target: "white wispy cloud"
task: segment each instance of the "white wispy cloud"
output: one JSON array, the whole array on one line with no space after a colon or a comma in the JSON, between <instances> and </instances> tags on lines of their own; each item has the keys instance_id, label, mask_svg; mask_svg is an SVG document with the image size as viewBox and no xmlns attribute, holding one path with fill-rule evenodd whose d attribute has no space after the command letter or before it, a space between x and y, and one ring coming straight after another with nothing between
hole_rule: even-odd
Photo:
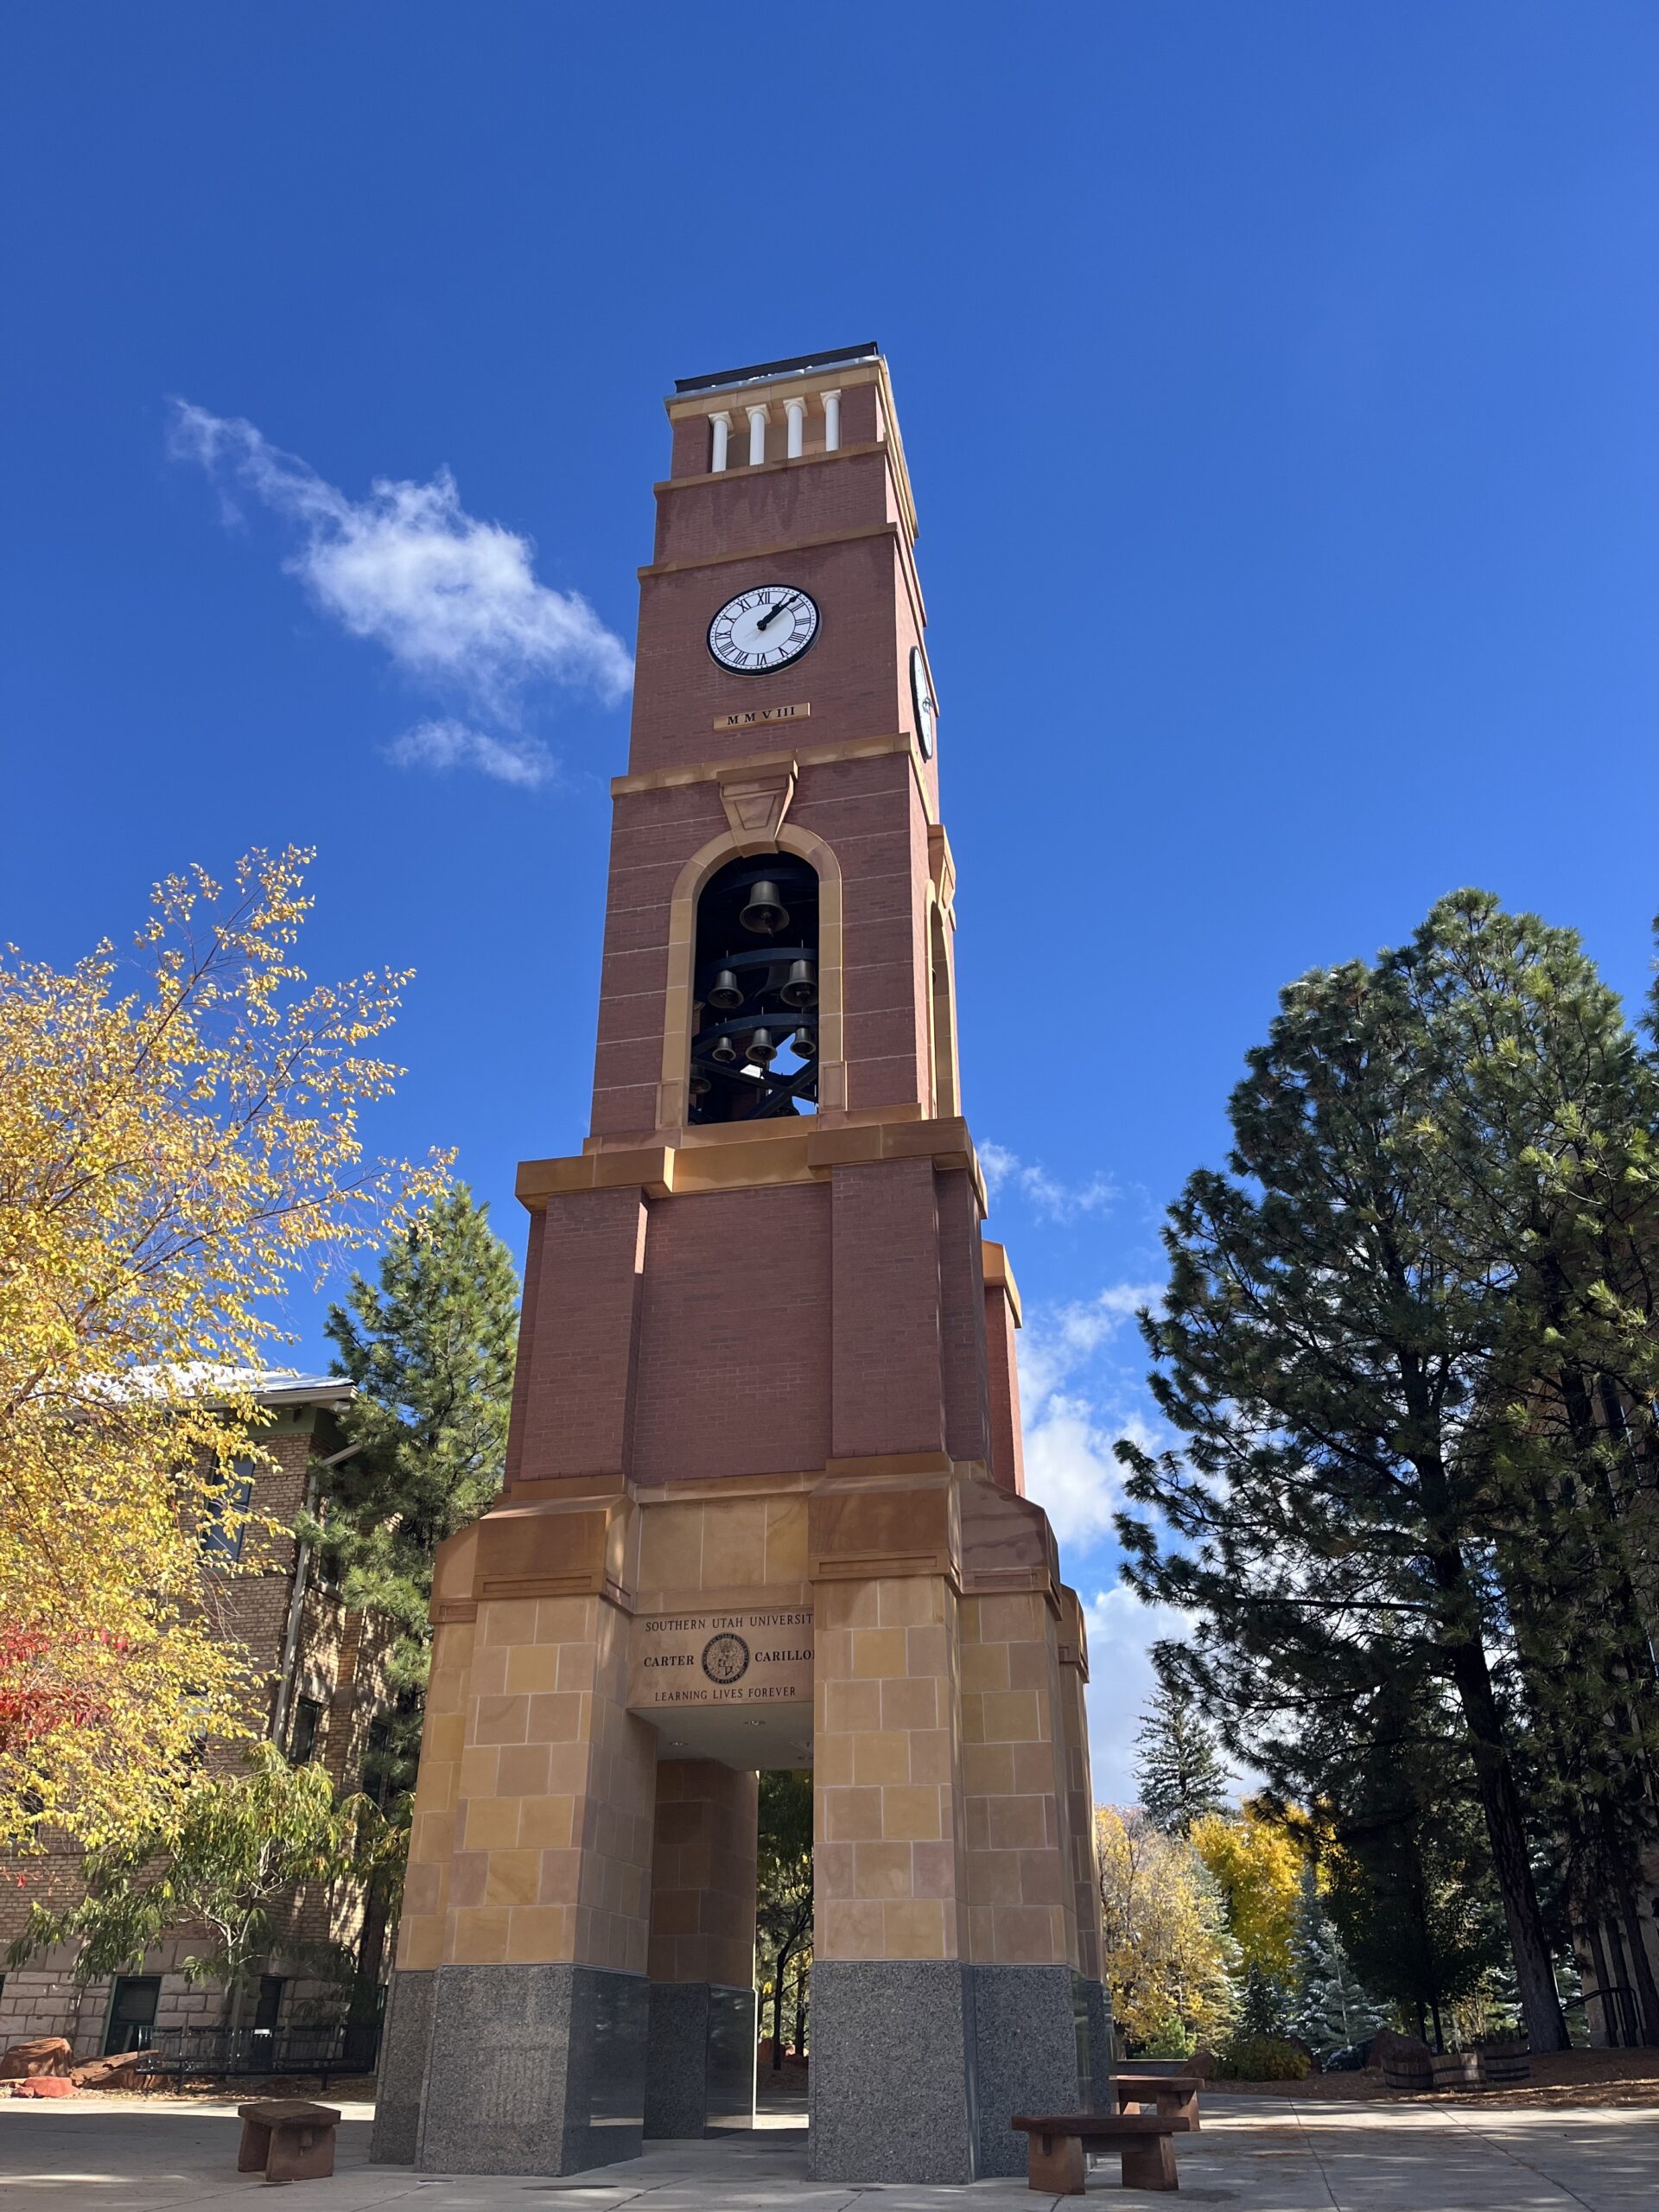
<instances>
[{"instance_id":1,"label":"white wispy cloud","mask_svg":"<svg viewBox=\"0 0 1659 2212\"><path fill-rule=\"evenodd\" d=\"M440 772L469 767L502 783L525 789L539 788L556 779L559 766L549 749L537 740L498 737L452 718L423 721L391 741L385 748L386 757L397 766Z\"/></svg>"},{"instance_id":2,"label":"white wispy cloud","mask_svg":"<svg viewBox=\"0 0 1659 2212\"><path fill-rule=\"evenodd\" d=\"M1033 1403L1046 1396L1122 1334L1142 1307L1156 1310L1163 1294L1162 1283L1124 1281L1105 1287L1092 1298L1037 1310L1022 1335L1020 1358L1022 1392Z\"/></svg>"},{"instance_id":3,"label":"white wispy cloud","mask_svg":"<svg viewBox=\"0 0 1659 2212\"><path fill-rule=\"evenodd\" d=\"M1160 1285L1123 1282L1108 1286L1093 1298L1034 1313L1022 1335L1020 1359L1027 1492L1046 1508L1061 1543L1090 1543L1110 1535L1112 1516L1121 1502L1121 1484L1111 1445L1123 1434L1149 1446L1160 1440L1151 1421L1126 1396L1122 1376L1112 1376L1103 1399L1099 1380L1080 1384L1078 1375L1103 1353L1142 1306L1157 1303Z\"/></svg>"},{"instance_id":4,"label":"white wispy cloud","mask_svg":"<svg viewBox=\"0 0 1659 2212\"><path fill-rule=\"evenodd\" d=\"M990 1140L979 1146L979 1159L988 1196L994 1200L1001 1192L1016 1193L1039 1218L1064 1222L1082 1214L1103 1211L1119 1193L1110 1180L1098 1175L1084 1184L1066 1184L1050 1175L1039 1163L1028 1163L1007 1147Z\"/></svg>"},{"instance_id":5,"label":"white wispy cloud","mask_svg":"<svg viewBox=\"0 0 1659 2212\"><path fill-rule=\"evenodd\" d=\"M173 457L200 465L222 489L248 493L296 528L301 542L284 566L346 632L379 645L402 673L421 683L468 699L511 728L529 688L549 681L614 703L626 693L632 674L627 650L579 593L558 591L537 580L529 538L465 511L451 473L441 468L428 483L379 479L356 501L318 474L306 461L272 445L254 425L176 400L168 438ZM467 765L524 787L546 781L553 766L542 747L475 731L449 747L423 734L466 726L435 721L421 725L404 759L432 766Z\"/></svg>"}]
</instances>

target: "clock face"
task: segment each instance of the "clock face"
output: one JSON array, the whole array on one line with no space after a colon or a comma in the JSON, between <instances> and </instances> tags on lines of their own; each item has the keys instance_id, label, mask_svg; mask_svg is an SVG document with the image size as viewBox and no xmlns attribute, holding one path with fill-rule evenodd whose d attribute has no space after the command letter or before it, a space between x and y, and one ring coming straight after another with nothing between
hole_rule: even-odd
<instances>
[{"instance_id":1,"label":"clock face","mask_svg":"<svg viewBox=\"0 0 1659 2212\"><path fill-rule=\"evenodd\" d=\"M917 725L917 734L924 759L931 758L934 750L936 709L925 658L919 647L912 647L910 658L911 684Z\"/></svg>"},{"instance_id":2,"label":"clock face","mask_svg":"<svg viewBox=\"0 0 1659 2212\"><path fill-rule=\"evenodd\" d=\"M766 584L729 600L714 617L708 632L709 651L718 664L733 673L762 675L784 668L799 658L817 639L820 618L817 604L805 592L784 584Z\"/></svg>"}]
</instances>

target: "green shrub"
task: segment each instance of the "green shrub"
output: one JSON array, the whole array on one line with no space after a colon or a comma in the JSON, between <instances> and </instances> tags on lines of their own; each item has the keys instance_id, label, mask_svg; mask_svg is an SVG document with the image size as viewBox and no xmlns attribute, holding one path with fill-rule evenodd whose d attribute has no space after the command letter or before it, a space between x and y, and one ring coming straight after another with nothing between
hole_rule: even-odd
<instances>
[{"instance_id":1,"label":"green shrub","mask_svg":"<svg viewBox=\"0 0 1659 2212\"><path fill-rule=\"evenodd\" d=\"M1149 2059L1166 2060L1183 2059L1191 2056L1193 2049L1193 2038L1179 2019L1172 2018L1160 2024L1141 2046L1137 2055Z\"/></svg>"},{"instance_id":2,"label":"green shrub","mask_svg":"<svg viewBox=\"0 0 1659 2212\"><path fill-rule=\"evenodd\" d=\"M1223 2047L1217 2056L1215 2078L1242 2081L1301 2080L1312 2071L1307 2055L1291 2042L1268 2034L1236 2037Z\"/></svg>"}]
</instances>

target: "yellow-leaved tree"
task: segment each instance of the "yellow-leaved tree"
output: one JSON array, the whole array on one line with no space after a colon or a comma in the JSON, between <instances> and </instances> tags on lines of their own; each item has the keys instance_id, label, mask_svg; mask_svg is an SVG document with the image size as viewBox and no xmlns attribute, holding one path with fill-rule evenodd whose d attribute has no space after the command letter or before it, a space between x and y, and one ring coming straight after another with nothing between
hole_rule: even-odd
<instances>
[{"instance_id":1,"label":"yellow-leaved tree","mask_svg":"<svg viewBox=\"0 0 1659 2212\"><path fill-rule=\"evenodd\" d=\"M160 883L129 962L105 942L65 973L9 951L0 962L0 1847L28 1847L41 1819L96 1847L163 1819L207 1743L252 1732L252 1685L239 1652L217 1629L200 1539L206 1523L231 1511L231 1463L249 1454L254 1373L283 1332L271 1308L298 1269L374 1236L399 1209L442 1184L444 1160L414 1167L366 1160L359 1116L401 1073L372 1049L392 1021L405 975L371 973L345 986L310 987L295 960L308 852L248 855L227 893L199 869Z\"/></svg>"},{"instance_id":2,"label":"yellow-leaved tree","mask_svg":"<svg viewBox=\"0 0 1659 2212\"><path fill-rule=\"evenodd\" d=\"M1136 2046L1156 2045L1158 2055L1181 2056L1199 2043L1219 2043L1232 2024L1236 2006L1230 1972L1236 1955L1226 1929L1223 1900L1198 1856L1185 1840L1161 1833L1141 1808L1096 1807L1096 1822L1105 1961L1115 2020Z\"/></svg>"},{"instance_id":3,"label":"yellow-leaved tree","mask_svg":"<svg viewBox=\"0 0 1659 2212\"><path fill-rule=\"evenodd\" d=\"M1229 1928L1242 1953L1243 1964L1279 1982L1287 1981L1292 1972L1292 1948L1308 1849L1297 1830L1268 1815L1255 1800L1245 1800L1236 1815L1208 1814L1193 1822L1189 1840L1224 1896Z\"/></svg>"}]
</instances>

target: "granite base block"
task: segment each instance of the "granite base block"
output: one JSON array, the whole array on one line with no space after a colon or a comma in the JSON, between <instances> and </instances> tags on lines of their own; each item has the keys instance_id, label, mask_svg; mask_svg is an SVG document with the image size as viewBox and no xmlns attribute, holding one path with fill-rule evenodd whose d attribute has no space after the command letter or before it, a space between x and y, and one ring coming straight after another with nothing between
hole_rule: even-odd
<instances>
[{"instance_id":1,"label":"granite base block","mask_svg":"<svg viewBox=\"0 0 1659 2212\"><path fill-rule=\"evenodd\" d=\"M707 2050L708 2057L707 2127L710 2133L752 2128L754 2123L756 2056L756 1994L753 1987L742 1988L716 1985L710 1986Z\"/></svg>"},{"instance_id":2,"label":"granite base block","mask_svg":"<svg viewBox=\"0 0 1659 2212\"><path fill-rule=\"evenodd\" d=\"M1078 2043L1073 2001L1073 1969L1069 1966L978 1966L965 1969L972 1982L977 2133L975 2170L979 2177L1024 2175L1027 2169L1027 2140L1007 2124L1015 2113L1075 2111L1081 2091Z\"/></svg>"},{"instance_id":3,"label":"granite base block","mask_svg":"<svg viewBox=\"0 0 1659 2212\"><path fill-rule=\"evenodd\" d=\"M650 1991L649 2053L643 2130L647 2139L696 2138L753 2125L755 2048L755 1999L753 1991L703 1983L652 1983Z\"/></svg>"},{"instance_id":4,"label":"granite base block","mask_svg":"<svg viewBox=\"0 0 1659 2212\"><path fill-rule=\"evenodd\" d=\"M810 2097L809 2172L813 2180L962 2183L974 2179L976 2131L972 2102L973 1986L968 1970L951 1961L819 1961L813 1966Z\"/></svg>"},{"instance_id":5,"label":"granite base block","mask_svg":"<svg viewBox=\"0 0 1659 2212\"><path fill-rule=\"evenodd\" d=\"M390 1980L377 2069L376 2107L370 2145L370 2163L413 2164L416 2153L421 2107L430 2038L435 1971L394 1971Z\"/></svg>"},{"instance_id":6,"label":"granite base block","mask_svg":"<svg viewBox=\"0 0 1659 2212\"><path fill-rule=\"evenodd\" d=\"M1103 1982L1080 1975L1073 1975L1073 2010L1077 2026L1079 2078L1084 2097L1083 2109L1108 2113L1116 2108L1110 2084L1115 2048L1109 1993Z\"/></svg>"},{"instance_id":7,"label":"granite base block","mask_svg":"<svg viewBox=\"0 0 1659 2212\"><path fill-rule=\"evenodd\" d=\"M644 1977L567 1964L443 1966L435 1970L429 2053L416 2166L427 2173L560 2175L639 2156L642 2150L650 1988Z\"/></svg>"}]
</instances>

